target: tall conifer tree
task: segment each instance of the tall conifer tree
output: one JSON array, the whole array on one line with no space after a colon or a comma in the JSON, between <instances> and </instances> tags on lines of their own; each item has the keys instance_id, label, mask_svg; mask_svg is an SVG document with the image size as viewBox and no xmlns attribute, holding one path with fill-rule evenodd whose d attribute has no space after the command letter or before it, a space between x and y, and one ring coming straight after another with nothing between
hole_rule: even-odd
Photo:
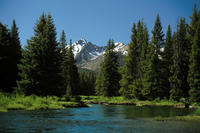
<instances>
[{"instance_id":1,"label":"tall conifer tree","mask_svg":"<svg viewBox=\"0 0 200 133\"><path fill-rule=\"evenodd\" d=\"M136 96L133 93L133 89L137 90L137 85L136 87L138 71L138 67L139 61L138 63L139 51L139 47L137 43L137 32L136 25L134 22L132 29L131 41L128 45L128 54L129 55L125 56L125 63L122 72L122 79L120 81L121 88L120 89L120 94L128 98L133 98Z\"/></svg>"},{"instance_id":2,"label":"tall conifer tree","mask_svg":"<svg viewBox=\"0 0 200 133\"><path fill-rule=\"evenodd\" d=\"M103 84L103 77L104 79L103 75L104 77L103 72L104 66L103 65L103 61L100 66L100 69L97 76L95 83L95 94L98 96L103 96L107 94L105 94L106 90L107 89L103 88L104 87Z\"/></svg>"},{"instance_id":3,"label":"tall conifer tree","mask_svg":"<svg viewBox=\"0 0 200 133\"><path fill-rule=\"evenodd\" d=\"M200 13L197 9L196 5L195 3L193 10L192 16L190 16L191 21L190 22L189 32L190 34L189 33L190 39L191 45L193 42L196 30L198 25L198 21L200 17Z\"/></svg>"},{"instance_id":4,"label":"tall conifer tree","mask_svg":"<svg viewBox=\"0 0 200 133\"><path fill-rule=\"evenodd\" d=\"M64 30L63 30L61 34L60 41L58 46L59 56L60 60L59 58L60 63L59 61L60 69L60 74L62 79L60 83L61 83L59 87L60 91L62 95L66 94L67 83L68 67L68 62L66 61L67 55L67 51L68 53L67 49L66 36Z\"/></svg>"},{"instance_id":5,"label":"tall conifer tree","mask_svg":"<svg viewBox=\"0 0 200 133\"><path fill-rule=\"evenodd\" d=\"M149 77L150 82L149 87L152 91L151 92L152 99L154 99L158 97L163 98L165 96L166 90L167 89L165 85L165 81L163 73L164 73L162 59L163 54L161 50L161 49L164 45L164 34L162 30L162 27L159 15L158 14L155 23L154 28L152 32L153 36L152 37L152 42L151 42L153 46L153 54L151 58L152 63L151 70L151 77Z\"/></svg>"},{"instance_id":6,"label":"tall conifer tree","mask_svg":"<svg viewBox=\"0 0 200 133\"><path fill-rule=\"evenodd\" d=\"M78 69L76 65L76 60L75 62L74 55L72 49L72 40L70 40L70 44L68 45L70 45L68 50L67 55L64 61L65 63L65 69L66 73L65 74L66 88L66 92L67 96L75 96L79 94L80 94L79 79Z\"/></svg>"},{"instance_id":7,"label":"tall conifer tree","mask_svg":"<svg viewBox=\"0 0 200 133\"><path fill-rule=\"evenodd\" d=\"M170 94L170 98L173 100L180 100L181 97L188 97L188 93L189 87L187 80L189 67L190 44L188 39L187 36L187 26L185 20L186 19L181 18L179 23L178 26L176 36L175 46L173 58L173 65L172 70L171 70L173 74L170 78L171 87Z\"/></svg>"},{"instance_id":8,"label":"tall conifer tree","mask_svg":"<svg viewBox=\"0 0 200 133\"><path fill-rule=\"evenodd\" d=\"M142 57L143 57L141 62L142 76L142 90L141 88L142 99L149 99L150 97L150 92L151 92L149 88L149 84L150 80L149 76L151 75L150 73L151 67L152 63L151 65L152 50L152 46L153 45L149 44L149 39L148 30L146 26L144 28L143 48L142 53Z\"/></svg>"},{"instance_id":9,"label":"tall conifer tree","mask_svg":"<svg viewBox=\"0 0 200 133\"><path fill-rule=\"evenodd\" d=\"M56 40L56 33L52 18L50 14L47 16L43 13L40 18L35 27L34 28L34 36L29 40L26 42L28 43L23 54L23 58L22 63L23 64L19 65L21 72L20 77L21 75L22 80L18 81L18 84L19 88L25 92L25 94L29 95L33 93L35 94L44 96L49 95L61 95L59 91L57 91L58 84L60 83L59 65L59 61L58 56L59 58L58 44Z\"/></svg>"},{"instance_id":10,"label":"tall conifer tree","mask_svg":"<svg viewBox=\"0 0 200 133\"><path fill-rule=\"evenodd\" d=\"M200 19L199 19L197 28L195 34L192 47L192 52L190 58L189 73L188 77L188 81L190 88L189 94L190 94L191 101L196 102L200 102Z\"/></svg>"},{"instance_id":11,"label":"tall conifer tree","mask_svg":"<svg viewBox=\"0 0 200 133\"><path fill-rule=\"evenodd\" d=\"M0 89L1 89L6 92L12 92L17 85L15 81L19 79L18 73L19 71L17 65L18 64L19 64L21 57L21 47L18 33L18 29L16 25L15 20L13 20L13 24L11 30L11 31L5 26L0 23L0 63L1 69L0 84Z\"/></svg>"},{"instance_id":12,"label":"tall conifer tree","mask_svg":"<svg viewBox=\"0 0 200 133\"><path fill-rule=\"evenodd\" d=\"M120 77L120 73L119 75L118 68L119 66L117 53L114 50L115 47L114 42L113 40L109 40L106 49L104 56L104 60L101 66L100 71L98 74L96 83L97 87L96 88L96 92L98 95L109 96L117 96L120 87L119 83Z\"/></svg>"},{"instance_id":13,"label":"tall conifer tree","mask_svg":"<svg viewBox=\"0 0 200 133\"><path fill-rule=\"evenodd\" d=\"M171 28L169 24L168 27L168 28L166 36L166 40L164 49L163 58L163 67L165 71L164 73L166 81L166 85L165 83L167 89L166 92L166 97L168 97L169 98L170 84L169 78L173 75L172 74L170 71L170 68L173 64L173 45L172 41Z\"/></svg>"},{"instance_id":14,"label":"tall conifer tree","mask_svg":"<svg viewBox=\"0 0 200 133\"><path fill-rule=\"evenodd\" d=\"M12 45L11 47L11 41L9 30L6 26L1 23L0 24L0 74L0 90L6 92L12 92L12 87L14 87L15 83L15 77L14 79L12 74L13 66L17 65L12 63L13 52L14 52Z\"/></svg>"}]
</instances>

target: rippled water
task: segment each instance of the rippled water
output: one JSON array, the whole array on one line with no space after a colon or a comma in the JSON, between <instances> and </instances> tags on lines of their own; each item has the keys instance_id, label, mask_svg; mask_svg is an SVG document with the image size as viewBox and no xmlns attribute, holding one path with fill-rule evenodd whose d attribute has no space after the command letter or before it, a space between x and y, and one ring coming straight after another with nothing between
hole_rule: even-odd
<instances>
[{"instance_id":1,"label":"rippled water","mask_svg":"<svg viewBox=\"0 0 200 133\"><path fill-rule=\"evenodd\" d=\"M60 133L67 132L65 133L78 132L83 132L89 133L100 132L119 132L124 133L128 132L139 133L200 133L200 122L190 121L167 121L163 122L157 121L153 121L152 118L156 116L164 116L162 117L174 116L190 114L194 110L182 109L176 109L172 107L155 107L149 106L141 107L121 105L94 105L89 108L72 108L61 110L55 110L33 111L19 111L0 112L0 132L15 132L19 133L30 132L43 132Z\"/></svg>"}]
</instances>

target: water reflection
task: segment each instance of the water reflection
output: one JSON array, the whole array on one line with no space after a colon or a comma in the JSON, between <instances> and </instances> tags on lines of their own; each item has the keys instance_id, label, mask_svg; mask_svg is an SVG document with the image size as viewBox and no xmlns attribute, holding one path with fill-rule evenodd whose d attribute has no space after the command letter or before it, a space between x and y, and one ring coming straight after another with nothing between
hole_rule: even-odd
<instances>
[{"instance_id":1,"label":"water reflection","mask_svg":"<svg viewBox=\"0 0 200 133\"><path fill-rule=\"evenodd\" d=\"M117 106L111 105L108 106L102 105L102 112L105 118L106 117L117 117L119 114L119 109L118 111L119 108Z\"/></svg>"},{"instance_id":2,"label":"water reflection","mask_svg":"<svg viewBox=\"0 0 200 133\"><path fill-rule=\"evenodd\" d=\"M176 109L172 107L159 107L147 106L139 107L135 106L117 105L93 105L93 107L87 108L71 108L63 110L54 110L32 111L11 111L4 113L0 111L0 132L10 132L14 133L23 132L53 132L57 133L64 132L122 132L120 133L128 132L132 132L136 133L145 132L152 133L156 132L169 133L178 132L187 133L191 133L200 132L200 122L181 122L177 121L163 122L152 121L150 118L157 116L166 116L164 117L190 114L194 110L188 109Z\"/></svg>"}]
</instances>

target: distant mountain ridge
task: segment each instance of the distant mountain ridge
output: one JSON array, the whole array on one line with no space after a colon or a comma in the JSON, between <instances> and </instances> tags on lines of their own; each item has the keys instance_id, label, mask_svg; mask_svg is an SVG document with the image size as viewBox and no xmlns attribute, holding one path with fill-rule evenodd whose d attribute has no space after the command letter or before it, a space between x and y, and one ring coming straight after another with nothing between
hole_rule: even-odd
<instances>
[{"instance_id":1,"label":"distant mountain ridge","mask_svg":"<svg viewBox=\"0 0 200 133\"><path fill-rule=\"evenodd\" d=\"M91 70L96 71L99 69L100 65L103 60L103 55L105 52L106 46L98 46L94 44L91 42L89 42L85 39L82 39L75 41L72 45L74 56L76 60L78 67L87 69ZM115 45L115 49L113 49L119 53L119 56L122 56L126 54L128 49L127 46L120 42L116 42ZM69 47L68 45L67 47Z\"/></svg>"}]
</instances>

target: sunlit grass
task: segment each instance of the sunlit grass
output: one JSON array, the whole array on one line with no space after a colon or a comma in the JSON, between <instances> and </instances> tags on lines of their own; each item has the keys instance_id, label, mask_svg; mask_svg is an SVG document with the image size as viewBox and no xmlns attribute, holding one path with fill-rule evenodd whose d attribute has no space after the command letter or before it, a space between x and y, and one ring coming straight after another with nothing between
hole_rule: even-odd
<instances>
[{"instance_id":1,"label":"sunlit grass","mask_svg":"<svg viewBox=\"0 0 200 133\"><path fill-rule=\"evenodd\" d=\"M55 96L53 96L41 97L33 95L29 96L17 95L12 94L0 93L0 110L1 112L5 112L8 110L37 110L54 109L63 109L69 107L77 107L86 106L86 105L82 103L75 100L73 101L66 101L65 98L59 98Z\"/></svg>"},{"instance_id":2,"label":"sunlit grass","mask_svg":"<svg viewBox=\"0 0 200 133\"><path fill-rule=\"evenodd\" d=\"M171 101L166 99L161 99L163 100L156 100L152 101L144 100L145 101L136 100L136 105L139 106L151 105L154 106L172 106L179 105L183 105L183 103L175 101Z\"/></svg>"},{"instance_id":3,"label":"sunlit grass","mask_svg":"<svg viewBox=\"0 0 200 133\"><path fill-rule=\"evenodd\" d=\"M134 104L135 102L135 100L131 99L127 99L121 96L111 97L95 96L81 96L82 99L80 99L84 102L89 103L97 103L104 104L102 103L109 104Z\"/></svg>"},{"instance_id":4,"label":"sunlit grass","mask_svg":"<svg viewBox=\"0 0 200 133\"><path fill-rule=\"evenodd\" d=\"M184 103L175 101L173 101L166 99L162 99L160 100L159 98L152 101L146 100L130 99L125 98L122 96L109 97L97 96L81 96L81 100L86 103L103 104L125 104L129 105L144 106L172 106L180 108L180 107L182 108L184 107Z\"/></svg>"}]
</instances>

